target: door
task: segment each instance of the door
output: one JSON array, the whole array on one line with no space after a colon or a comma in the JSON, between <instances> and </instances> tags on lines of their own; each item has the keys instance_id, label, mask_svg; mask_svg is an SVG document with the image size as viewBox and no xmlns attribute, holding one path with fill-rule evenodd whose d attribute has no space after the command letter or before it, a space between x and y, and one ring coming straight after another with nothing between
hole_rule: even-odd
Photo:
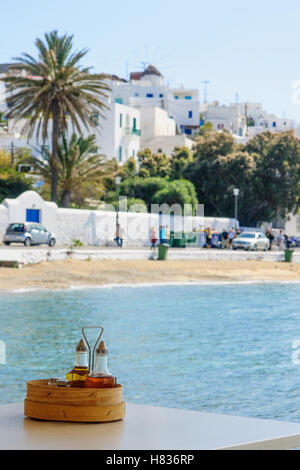
<instances>
[{"instance_id":1,"label":"door","mask_svg":"<svg viewBox=\"0 0 300 470\"><path fill-rule=\"evenodd\" d=\"M39 223L40 221L40 210L36 209L26 209L26 222L32 222Z\"/></svg>"}]
</instances>

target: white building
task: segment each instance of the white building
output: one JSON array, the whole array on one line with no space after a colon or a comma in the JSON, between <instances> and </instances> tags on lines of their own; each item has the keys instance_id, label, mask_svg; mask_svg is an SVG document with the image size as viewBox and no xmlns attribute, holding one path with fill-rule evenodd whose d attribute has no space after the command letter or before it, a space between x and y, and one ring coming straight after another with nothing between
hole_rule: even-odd
<instances>
[{"instance_id":1,"label":"white building","mask_svg":"<svg viewBox=\"0 0 300 470\"><path fill-rule=\"evenodd\" d=\"M265 131L276 132L282 132L296 129L295 121L287 118L279 118L275 115L264 110L261 103L233 103L229 105L221 105L217 102L206 105L203 109L203 105L200 105L200 111L205 121L211 122L215 130L219 130L226 129L238 138L236 140L245 142L254 136Z\"/></svg>"},{"instance_id":2,"label":"white building","mask_svg":"<svg viewBox=\"0 0 300 470\"><path fill-rule=\"evenodd\" d=\"M108 159L115 158L121 163L126 162L128 158L137 156L140 149L149 148L154 152L172 153L176 147L184 146L191 148L194 142L186 136L192 135L199 127L200 119L198 90L181 88L171 89L164 84L163 76L154 66L150 66L143 72L131 73L130 82L112 75L107 81L111 91L106 103L110 109L103 111L104 118L96 114L90 117L97 123L96 129L92 127L88 130L84 130L84 136L95 134L97 147ZM8 135L1 138L6 147L7 143L14 134L16 146L28 146L35 149L41 149L43 142L34 135L28 143L22 134L22 130L26 121L16 122L11 119L8 123ZM7 103L9 99L5 94L2 81L2 87L0 91L0 109L7 110ZM12 68L12 64L3 64L0 68L0 73L8 73ZM70 122L69 135L73 132ZM50 146L50 141L43 144Z\"/></svg>"},{"instance_id":3,"label":"white building","mask_svg":"<svg viewBox=\"0 0 300 470\"><path fill-rule=\"evenodd\" d=\"M107 111L103 111L104 119L95 114L93 117L96 127L90 127L89 130L82 128L84 138L94 133L99 153L103 154L109 159L115 158L121 163L125 163L131 156L136 157L140 149L140 111L117 103L112 103ZM35 154L36 150L41 150L43 143L40 137L37 139L35 133L28 143L22 135L22 130L26 122L25 120L15 121L9 119L8 132L10 136L15 136L14 144L19 147L29 146ZM69 137L73 132L73 128L70 121L68 132ZM51 148L49 137L44 145ZM0 135L0 148L4 143L4 133L2 140Z\"/></svg>"},{"instance_id":4,"label":"white building","mask_svg":"<svg viewBox=\"0 0 300 470\"><path fill-rule=\"evenodd\" d=\"M106 102L109 109L102 111L104 118L95 113L91 118L95 124L97 123L96 127L91 126L88 130L83 126L83 132L84 138L93 133L96 138L96 144L100 153L103 153L109 159L115 158L120 162L124 163L131 156L136 157L140 148L140 113L138 109L113 102L110 96ZM28 147L32 149L34 154L41 150L43 145L50 146L49 138L44 144L39 136L38 140L36 134L28 141L22 132L26 123L25 119L18 121L10 119L7 123L7 128L2 130L0 134L0 147L6 147L13 142L16 147ZM0 111L6 112L9 98L5 92L5 84L0 80ZM13 64L4 64L0 66L0 76L8 73L12 70ZM73 131L71 122L67 133L71 135ZM52 127L50 122L49 127Z\"/></svg>"},{"instance_id":5,"label":"white building","mask_svg":"<svg viewBox=\"0 0 300 470\"><path fill-rule=\"evenodd\" d=\"M124 163L131 157L137 158L136 157L140 149L140 138L141 134L140 119L140 111L125 105L113 102L110 106L109 110L105 112L105 119L98 119L99 125L96 129L90 131L96 135L96 143L100 152L107 156L108 159L116 158L120 163Z\"/></svg>"},{"instance_id":6,"label":"white building","mask_svg":"<svg viewBox=\"0 0 300 470\"><path fill-rule=\"evenodd\" d=\"M150 149L152 153L163 153L169 156L172 155L176 147L187 147L191 149L194 143L193 141L186 136L186 134L176 134L176 124L174 119L169 118L166 111L158 107L147 107L145 108L140 108L141 120L141 139L140 146L141 150Z\"/></svg>"},{"instance_id":7,"label":"white building","mask_svg":"<svg viewBox=\"0 0 300 470\"><path fill-rule=\"evenodd\" d=\"M165 110L169 118L173 119L176 123L176 130L178 134L184 133L191 136L199 126L200 122L199 101L199 92L195 89L186 89L183 87L176 89L172 89L165 85L162 74L152 64L142 72L135 72L130 74L130 80L127 82L116 77L113 77L110 85L112 90L111 94L113 101L132 107L143 109L149 107L157 107Z\"/></svg>"},{"instance_id":8,"label":"white building","mask_svg":"<svg viewBox=\"0 0 300 470\"><path fill-rule=\"evenodd\" d=\"M247 127L247 136L251 138L252 137L262 132L268 131L273 132L284 132L290 130L294 130L296 126L295 121L284 117L279 119L275 114L269 113L263 109L262 103L240 103L236 105L240 110L240 114L244 113L244 115L247 119L248 126Z\"/></svg>"},{"instance_id":9,"label":"white building","mask_svg":"<svg viewBox=\"0 0 300 470\"><path fill-rule=\"evenodd\" d=\"M171 136L157 136L153 138L147 142L143 141L141 145L141 150L148 149L153 153L162 153L168 155L166 156L171 156L176 148L186 147L191 150L195 142L190 139L184 134L179 135Z\"/></svg>"},{"instance_id":10,"label":"white building","mask_svg":"<svg viewBox=\"0 0 300 470\"><path fill-rule=\"evenodd\" d=\"M200 110L202 115L205 117L205 121L209 121L213 126L213 130L222 130L226 129L233 134L240 136L244 136L246 133L246 118L241 112L240 108L235 105L221 105L217 102L209 104L208 103L204 109L202 104Z\"/></svg>"}]
</instances>

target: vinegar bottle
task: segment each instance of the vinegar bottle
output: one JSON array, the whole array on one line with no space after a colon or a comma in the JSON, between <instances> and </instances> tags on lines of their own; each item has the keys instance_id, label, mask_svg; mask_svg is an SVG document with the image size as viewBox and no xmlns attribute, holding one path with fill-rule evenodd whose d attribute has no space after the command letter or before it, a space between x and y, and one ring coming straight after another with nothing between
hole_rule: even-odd
<instances>
[{"instance_id":1,"label":"vinegar bottle","mask_svg":"<svg viewBox=\"0 0 300 470\"><path fill-rule=\"evenodd\" d=\"M70 372L66 374L66 378L70 383L70 387L75 387L84 388L84 382L86 378L89 373L88 358L88 350L86 345L83 339L81 339L77 346L76 351L76 363L74 368Z\"/></svg>"},{"instance_id":2,"label":"vinegar bottle","mask_svg":"<svg viewBox=\"0 0 300 470\"><path fill-rule=\"evenodd\" d=\"M94 369L91 374L87 376L84 385L85 388L112 388L116 387L116 378L112 376L107 367L107 358L108 352L106 348L105 343L102 341L96 351L96 356L95 365Z\"/></svg>"}]
</instances>

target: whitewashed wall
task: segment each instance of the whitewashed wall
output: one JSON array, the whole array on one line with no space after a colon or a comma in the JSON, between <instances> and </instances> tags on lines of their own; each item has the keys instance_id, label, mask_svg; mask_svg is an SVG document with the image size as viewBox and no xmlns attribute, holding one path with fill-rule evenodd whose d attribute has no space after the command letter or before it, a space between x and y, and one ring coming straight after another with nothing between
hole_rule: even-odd
<instances>
[{"instance_id":1,"label":"whitewashed wall","mask_svg":"<svg viewBox=\"0 0 300 470\"><path fill-rule=\"evenodd\" d=\"M286 221L285 226L285 233L289 235L293 235L299 237L300 237L300 213L299 213L295 215L290 214L289 218L290 219Z\"/></svg>"},{"instance_id":2,"label":"whitewashed wall","mask_svg":"<svg viewBox=\"0 0 300 470\"><path fill-rule=\"evenodd\" d=\"M100 210L96 211L90 210L66 209L58 208L56 204L44 201L35 191L27 191L15 199L6 199L0 206L0 239L2 239L8 223L26 222L26 209L40 209L41 222L47 229L55 233L58 245L70 245L73 239L79 240L85 245L106 246L115 245L114 241L116 226L116 213L114 212ZM157 214L130 212L120 212L119 221L123 231L124 246L148 246L151 226L158 230L160 224L168 226L170 230L189 232L202 229L207 226L219 231L234 226L234 220L226 218L209 218L185 216L187 217L176 216L173 220L167 214L161 217Z\"/></svg>"},{"instance_id":3,"label":"whitewashed wall","mask_svg":"<svg viewBox=\"0 0 300 470\"><path fill-rule=\"evenodd\" d=\"M5 232L8 225L8 210L4 205L0 205L0 235L3 235Z\"/></svg>"},{"instance_id":4,"label":"whitewashed wall","mask_svg":"<svg viewBox=\"0 0 300 470\"><path fill-rule=\"evenodd\" d=\"M8 214L8 223L22 223L26 221L26 209L35 209L40 210L40 222L49 230L56 232L57 226L57 211L58 209L56 204L51 202L47 202L42 199L39 194L33 191L27 191L23 193L16 199L5 199L0 207L4 207L7 208Z\"/></svg>"}]
</instances>

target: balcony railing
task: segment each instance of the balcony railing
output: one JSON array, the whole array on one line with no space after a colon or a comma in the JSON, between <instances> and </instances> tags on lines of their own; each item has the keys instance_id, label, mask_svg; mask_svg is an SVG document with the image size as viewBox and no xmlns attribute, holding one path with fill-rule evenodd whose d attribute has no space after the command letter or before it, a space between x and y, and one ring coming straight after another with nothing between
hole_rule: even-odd
<instances>
[{"instance_id":1,"label":"balcony railing","mask_svg":"<svg viewBox=\"0 0 300 470\"><path fill-rule=\"evenodd\" d=\"M141 130L140 130L133 128L127 128L125 129L126 135L132 135L139 136L140 138L141 134Z\"/></svg>"}]
</instances>

